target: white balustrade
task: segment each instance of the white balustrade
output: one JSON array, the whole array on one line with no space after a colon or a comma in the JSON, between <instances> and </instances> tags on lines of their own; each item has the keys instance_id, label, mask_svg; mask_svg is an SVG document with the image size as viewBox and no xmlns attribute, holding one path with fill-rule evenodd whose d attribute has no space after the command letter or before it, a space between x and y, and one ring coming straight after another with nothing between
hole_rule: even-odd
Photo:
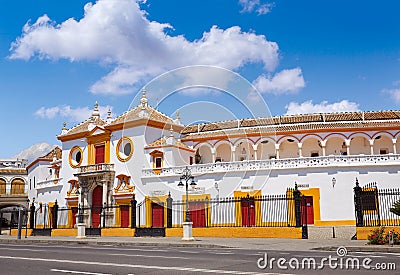
<instances>
[{"instance_id":1,"label":"white balustrade","mask_svg":"<svg viewBox=\"0 0 400 275\"><path fill-rule=\"evenodd\" d=\"M114 164L105 163L101 163L99 164L95 164L91 165L83 166L78 167L78 172L79 174L84 173L100 172L105 171L113 171L114 169Z\"/></svg>"},{"instance_id":2,"label":"white balustrade","mask_svg":"<svg viewBox=\"0 0 400 275\"><path fill-rule=\"evenodd\" d=\"M40 189L44 188L55 187L60 185L62 178L55 178L57 179L52 179L39 182L36 183L36 189Z\"/></svg>"},{"instance_id":3,"label":"white balustrade","mask_svg":"<svg viewBox=\"0 0 400 275\"><path fill-rule=\"evenodd\" d=\"M314 167L340 167L382 165L380 166L400 165L400 154L387 154L385 155L368 155L346 156L309 157L280 159L262 160L238 161L236 162L221 162L205 164L195 164L190 166L193 175L199 174L238 171L254 171L274 169L290 169ZM158 177L163 176L175 176L181 173L186 166L176 166L174 167L170 167L162 168L161 172L157 174L153 172L153 169L142 169L142 178Z\"/></svg>"}]
</instances>

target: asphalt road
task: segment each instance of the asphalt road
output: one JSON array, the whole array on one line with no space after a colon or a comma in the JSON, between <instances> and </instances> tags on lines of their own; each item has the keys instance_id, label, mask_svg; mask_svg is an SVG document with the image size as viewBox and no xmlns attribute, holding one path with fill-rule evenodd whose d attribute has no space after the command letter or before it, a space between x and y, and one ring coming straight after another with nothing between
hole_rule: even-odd
<instances>
[{"instance_id":1,"label":"asphalt road","mask_svg":"<svg viewBox=\"0 0 400 275\"><path fill-rule=\"evenodd\" d=\"M162 248L158 247L122 246L104 246L25 244L0 244L0 274L50 274L54 275L71 274L159 274L259 274L358 274L362 273L369 274L400 274L400 255L392 253L349 253L344 257L340 257L334 252L312 251L307 252L291 251L261 251L239 249L171 247ZM371 270L376 267L384 267L393 269L384 271ZM351 269L356 262L360 262L360 269ZM312 266L314 259L317 270L308 267L308 262ZM399 271L394 270L388 263L396 265ZM362 265L363 260L366 267L371 267L367 271Z\"/></svg>"}]
</instances>

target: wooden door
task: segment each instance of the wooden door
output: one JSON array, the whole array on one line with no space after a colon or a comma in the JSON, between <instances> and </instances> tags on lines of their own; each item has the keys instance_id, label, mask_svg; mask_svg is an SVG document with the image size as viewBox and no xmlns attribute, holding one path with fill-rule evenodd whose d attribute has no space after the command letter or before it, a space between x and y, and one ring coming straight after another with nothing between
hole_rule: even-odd
<instances>
[{"instance_id":1,"label":"wooden door","mask_svg":"<svg viewBox=\"0 0 400 275\"><path fill-rule=\"evenodd\" d=\"M200 202L190 202L189 200L189 209L190 219L192 223L193 221L193 227L204 227L206 226L206 222L205 211L204 203Z\"/></svg>"},{"instance_id":2,"label":"wooden door","mask_svg":"<svg viewBox=\"0 0 400 275\"><path fill-rule=\"evenodd\" d=\"M95 164L104 163L105 161L105 145L96 145L95 148Z\"/></svg>"},{"instance_id":3,"label":"wooden door","mask_svg":"<svg viewBox=\"0 0 400 275\"><path fill-rule=\"evenodd\" d=\"M76 218L78 210L78 208L74 207L71 209L72 213L72 227L73 229L76 223Z\"/></svg>"},{"instance_id":4,"label":"wooden door","mask_svg":"<svg viewBox=\"0 0 400 275\"><path fill-rule=\"evenodd\" d=\"M314 220L313 201L313 197L311 196L304 196L304 200L303 200L301 209L302 213L302 223L305 224L314 224Z\"/></svg>"},{"instance_id":5,"label":"wooden door","mask_svg":"<svg viewBox=\"0 0 400 275\"><path fill-rule=\"evenodd\" d=\"M242 224L242 226L246 227L255 226L255 205L254 198L243 198L241 201Z\"/></svg>"},{"instance_id":6,"label":"wooden door","mask_svg":"<svg viewBox=\"0 0 400 275\"><path fill-rule=\"evenodd\" d=\"M153 201L152 206L152 227L156 227L161 228L159 227L164 227L164 208L163 204L155 203Z\"/></svg>"},{"instance_id":7,"label":"wooden door","mask_svg":"<svg viewBox=\"0 0 400 275\"><path fill-rule=\"evenodd\" d=\"M120 206L121 222L121 227L125 228L129 227L129 205L122 205Z\"/></svg>"},{"instance_id":8,"label":"wooden door","mask_svg":"<svg viewBox=\"0 0 400 275\"><path fill-rule=\"evenodd\" d=\"M101 218L102 204L103 188L102 186L98 186L93 190L92 199L92 207L91 211L92 215L92 227L94 228L98 228L100 224Z\"/></svg>"}]
</instances>

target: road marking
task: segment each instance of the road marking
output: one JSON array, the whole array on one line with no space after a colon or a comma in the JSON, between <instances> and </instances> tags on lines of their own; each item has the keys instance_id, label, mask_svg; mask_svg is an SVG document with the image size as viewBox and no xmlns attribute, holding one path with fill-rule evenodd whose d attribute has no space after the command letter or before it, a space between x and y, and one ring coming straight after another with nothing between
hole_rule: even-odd
<instances>
[{"instance_id":1,"label":"road marking","mask_svg":"<svg viewBox=\"0 0 400 275\"><path fill-rule=\"evenodd\" d=\"M0 247L0 250L15 251L25 251L40 252L48 252L48 250L31 249L25 248L26 249L22 248L10 248Z\"/></svg>"},{"instance_id":2,"label":"road marking","mask_svg":"<svg viewBox=\"0 0 400 275\"><path fill-rule=\"evenodd\" d=\"M62 263L79 264L86 265L105 266L109 266L131 268L146 269L167 270L186 271L191 272L195 270L197 272L208 273L229 274L252 275L280 275L283 273L267 273L249 272L241 271L219 270L210 269L194 268L185 267L163 266L142 265L136 264L120 264L116 263L96 262L77 261L73 260L59 259L32 258L23 257L7 256L0 256L0 258L7 259L15 260L32 261L51 262Z\"/></svg>"},{"instance_id":3,"label":"road marking","mask_svg":"<svg viewBox=\"0 0 400 275\"><path fill-rule=\"evenodd\" d=\"M65 273L74 274L78 274L95 275L111 275L113 274L97 273L90 272L78 271L66 270L56 269L52 269L49 271L56 272Z\"/></svg>"},{"instance_id":4,"label":"road marking","mask_svg":"<svg viewBox=\"0 0 400 275\"><path fill-rule=\"evenodd\" d=\"M157 258L174 259L186 259L188 260L192 258L181 257L173 256L169 256L153 255L149 255L131 254L118 254L112 253L114 254L108 254L106 255L117 256L134 257L138 257L153 258Z\"/></svg>"}]
</instances>

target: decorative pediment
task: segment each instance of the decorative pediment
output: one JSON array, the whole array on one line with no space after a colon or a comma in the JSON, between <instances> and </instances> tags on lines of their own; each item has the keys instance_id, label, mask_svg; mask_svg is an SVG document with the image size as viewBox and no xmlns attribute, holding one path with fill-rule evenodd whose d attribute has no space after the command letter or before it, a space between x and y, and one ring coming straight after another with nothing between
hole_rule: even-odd
<instances>
[{"instance_id":1,"label":"decorative pediment","mask_svg":"<svg viewBox=\"0 0 400 275\"><path fill-rule=\"evenodd\" d=\"M67 195L68 197L73 196L77 196L77 192L79 188L79 184L78 180L72 179L67 182L70 183L70 188L67 192Z\"/></svg>"},{"instance_id":2,"label":"decorative pediment","mask_svg":"<svg viewBox=\"0 0 400 275\"><path fill-rule=\"evenodd\" d=\"M114 192L117 193L133 193L135 188L133 185L130 185L130 176L124 175L125 174L121 174L115 177L118 179L118 184L116 188L114 188Z\"/></svg>"},{"instance_id":3,"label":"decorative pediment","mask_svg":"<svg viewBox=\"0 0 400 275\"><path fill-rule=\"evenodd\" d=\"M156 157L161 157L165 154L161 151L157 150L154 150L148 154L151 156Z\"/></svg>"},{"instance_id":4,"label":"decorative pediment","mask_svg":"<svg viewBox=\"0 0 400 275\"><path fill-rule=\"evenodd\" d=\"M109 132L107 131L101 126L96 125L93 129L92 128L88 134L88 136L92 136L104 134Z\"/></svg>"}]
</instances>

